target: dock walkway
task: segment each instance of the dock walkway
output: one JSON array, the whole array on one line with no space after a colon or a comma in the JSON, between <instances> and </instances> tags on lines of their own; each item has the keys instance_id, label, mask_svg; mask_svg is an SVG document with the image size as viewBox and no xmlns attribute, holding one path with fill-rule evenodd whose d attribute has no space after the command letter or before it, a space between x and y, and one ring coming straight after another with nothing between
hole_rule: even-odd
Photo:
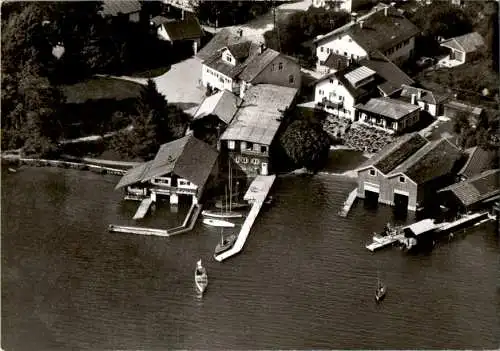
<instances>
[{"instance_id":1,"label":"dock walkway","mask_svg":"<svg viewBox=\"0 0 500 351\"><path fill-rule=\"evenodd\" d=\"M398 242L404 238L404 234L395 234L397 235L392 235L384 237L376 238L374 238L373 242L370 244L366 245L366 247L369 251L374 252L378 250L394 244L394 243Z\"/></svg>"},{"instance_id":2,"label":"dock walkway","mask_svg":"<svg viewBox=\"0 0 500 351\"><path fill-rule=\"evenodd\" d=\"M343 217L347 217L348 214L351 208L357 197L357 188L356 188L350 192L340 211L339 212L339 216Z\"/></svg>"},{"instance_id":3,"label":"dock walkway","mask_svg":"<svg viewBox=\"0 0 500 351\"><path fill-rule=\"evenodd\" d=\"M272 175L273 176L259 176L253 181L244 197L244 199L252 203L252 207L238 235L237 239L232 248L216 256L215 259L220 262L241 252L249 234L252 226L260 211L275 180L276 176Z\"/></svg>"},{"instance_id":4,"label":"dock walkway","mask_svg":"<svg viewBox=\"0 0 500 351\"><path fill-rule=\"evenodd\" d=\"M108 231L112 232L145 235L152 235L157 236L168 237L176 235L190 231L194 228L196 221L201 211L201 204L192 204L192 205L186 216L183 222L180 226L168 229L159 229L143 227L114 225L112 224L108 226Z\"/></svg>"},{"instance_id":5,"label":"dock walkway","mask_svg":"<svg viewBox=\"0 0 500 351\"><path fill-rule=\"evenodd\" d=\"M133 218L135 220L144 218L150 207L153 202L151 198L146 198L144 199L143 199L135 214Z\"/></svg>"}]
</instances>

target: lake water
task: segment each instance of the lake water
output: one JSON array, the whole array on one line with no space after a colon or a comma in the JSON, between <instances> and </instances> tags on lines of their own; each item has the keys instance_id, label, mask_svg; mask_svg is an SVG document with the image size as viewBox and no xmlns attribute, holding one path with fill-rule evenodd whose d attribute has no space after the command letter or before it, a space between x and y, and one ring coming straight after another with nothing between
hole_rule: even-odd
<instances>
[{"instance_id":1,"label":"lake water","mask_svg":"<svg viewBox=\"0 0 500 351\"><path fill-rule=\"evenodd\" d=\"M381 230L386 222L394 220L391 207L365 208L363 202L357 202L346 219L336 214L348 193L354 186L354 181L332 176L300 177L296 176L280 177L275 184L276 204L259 216L241 254L220 263L211 258L220 233L199 223L192 232L172 238L148 237L107 232L108 224L129 224L138 204L121 201L121 192L112 190L119 178L81 171L45 168L22 168L16 173L2 171L2 346L5 350L132 349L156 350L173 349L295 349L356 348L365 349L498 348L500 344L500 246L494 223L487 223L456 236L451 242L440 243L432 252L409 256L394 248L371 254L364 246L375 230ZM176 215L165 203L144 221L144 225L160 228L178 226L187 207L182 205ZM199 258L203 258L209 274L209 286L202 300L197 299L193 281L194 265ZM387 298L380 305L375 304L373 296L378 271L388 286Z\"/></svg>"}]
</instances>

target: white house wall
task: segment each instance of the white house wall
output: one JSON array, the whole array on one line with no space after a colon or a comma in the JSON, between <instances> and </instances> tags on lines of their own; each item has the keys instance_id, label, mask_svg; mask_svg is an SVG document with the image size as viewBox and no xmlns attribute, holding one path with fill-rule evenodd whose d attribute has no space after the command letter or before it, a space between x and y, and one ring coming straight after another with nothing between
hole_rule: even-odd
<instances>
[{"instance_id":1,"label":"white house wall","mask_svg":"<svg viewBox=\"0 0 500 351\"><path fill-rule=\"evenodd\" d=\"M347 112L338 111L335 109L326 109L327 112L347 118L354 120L355 113L354 104L355 106L355 101L353 97L344 86L340 85L336 78L332 77L333 84L330 81L330 79L326 79L318 83L315 87L315 103L322 102L324 98L334 103L343 102L343 107ZM343 99L338 98L342 97Z\"/></svg>"},{"instance_id":2,"label":"white house wall","mask_svg":"<svg viewBox=\"0 0 500 351\"><path fill-rule=\"evenodd\" d=\"M318 46L316 50L316 55L319 61L325 61L331 52L351 58L351 57L357 60L367 56L367 52L359 45L347 34L342 34L336 37L332 37L330 40L326 40L323 42L319 42Z\"/></svg>"},{"instance_id":3,"label":"white house wall","mask_svg":"<svg viewBox=\"0 0 500 351\"><path fill-rule=\"evenodd\" d=\"M205 65L202 65L202 83L205 88L209 85L214 88L221 90L227 90L232 92L233 87L233 83L232 79L216 71Z\"/></svg>"},{"instance_id":4,"label":"white house wall","mask_svg":"<svg viewBox=\"0 0 500 351\"><path fill-rule=\"evenodd\" d=\"M168 33L163 25L161 25L158 29L157 33L159 38L163 40L170 41L172 40L168 34Z\"/></svg>"}]
</instances>

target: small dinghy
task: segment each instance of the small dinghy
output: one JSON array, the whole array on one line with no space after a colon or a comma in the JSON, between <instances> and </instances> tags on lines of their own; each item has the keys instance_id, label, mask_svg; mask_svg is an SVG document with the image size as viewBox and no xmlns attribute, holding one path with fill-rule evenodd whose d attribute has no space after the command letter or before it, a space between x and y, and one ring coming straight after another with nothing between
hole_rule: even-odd
<instances>
[{"instance_id":1,"label":"small dinghy","mask_svg":"<svg viewBox=\"0 0 500 351\"><path fill-rule=\"evenodd\" d=\"M16 169L12 168L8 168L8 171L12 173L16 173L18 171Z\"/></svg>"},{"instance_id":2,"label":"small dinghy","mask_svg":"<svg viewBox=\"0 0 500 351\"><path fill-rule=\"evenodd\" d=\"M199 293L203 294L208 284L208 277L206 269L202 266L202 263L201 258L197 263L197 265L195 269L195 281L196 287Z\"/></svg>"},{"instance_id":3,"label":"small dinghy","mask_svg":"<svg viewBox=\"0 0 500 351\"><path fill-rule=\"evenodd\" d=\"M224 220L212 218L204 218L203 221L204 224L217 227L235 227L235 224Z\"/></svg>"},{"instance_id":4,"label":"small dinghy","mask_svg":"<svg viewBox=\"0 0 500 351\"><path fill-rule=\"evenodd\" d=\"M385 297L387 290L387 286L380 281L380 279L377 279L377 288L375 294L375 298L376 302L378 302L382 301Z\"/></svg>"}]
</instances>

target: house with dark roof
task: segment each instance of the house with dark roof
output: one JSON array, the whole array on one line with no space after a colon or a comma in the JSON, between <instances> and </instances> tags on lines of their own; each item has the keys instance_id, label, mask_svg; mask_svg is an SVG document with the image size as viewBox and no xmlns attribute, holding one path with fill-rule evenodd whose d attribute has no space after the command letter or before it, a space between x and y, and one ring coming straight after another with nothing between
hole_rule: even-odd
<instances>
[{"instance_id":1,"label":"house with dark roof","mask_svg":"<svg viewBox=\"0 0 500 351\"><path fill-rule=\"evenodd\" d=\"M380 53L370 58L366 58L358 62L354 62L348 61L345 67L333 73L328 74L318 80L315 85L315 96L314 101L327 111L327 112L337 116L348 118L354 121L358 119L359 115L356 111L356 105L366 102L371 98L392 96L401 90L403 84L414 84L413 80ZM407 105L402 103L402 107ZM415 109L411 109L410 114Z\"/></svg>"},{"instance_id":2,"label":"house with dark roof","mask_svg":"<svg viewBox=\"0 0 500 351\"><path fill-rule=\"evenodd\" d=\"M434 93L431 91L426 89L414 87L404 84L403 83L401 93L399 97L400 100L411 103L411 104L420 106L421 108L432 116L436 117L444 114L444 104L449 98L448 96Z\"/></svg>"},{"instance_id":3,"label":"house with dark roof","mask_svg":"<svg viewBox=\"0 0 500 351\"><path fill-rule=\"evenodd\" d=\"M438 193L441 205L446 209L455 213L464 213L475 210L479 210L493 207L495 202L500 199L500 169L494 169L485 171L470 178L441 189Z\"/></svg>"},{"instance_id":4,"label":"house with dark roof","mask_svg":"<svg viewBox=\"0 0 500 351\"><path fill-rule=\"evenodd\" d=\"M478 146L477 146L466 149L465 152L467 159L465 163L458 173L458 180L462 181L473 177L478 174L490 169L499 168L498 160L499 162L497 150L487 150Z\"/></svg>"},{"instance_id":5,"label":"house with dark roof","mask_svg":"<svg viewBox=\"0 0 500 351\"><path fill-rule=\"evenodd\" d=\"M380 203L407 209L413 211L431 202L437 191L444 186L451 184L463 155L460 150L446 139L430 141L417 133L404 135L388 145L373 157L365 162L358 170L358 185L357 196L364 199L374 197Z\"/></svg>"},{"instance_id":6,"label":"house with dark roof","mask_svg":"<svg viewBox=\"0 0 500 351\"><path fill-rule=\"evenodd\" d=\"M140 12L142 7L139 0L125 0L121 1L111 0L104 0L102 9L100 12L103 17L110 17L125 16L132 22L139 22L140 18Z\"/></svg>"},{"instance_id":7,"label":"house with dark roof","mask_svg":"<svg viewBox=\"0 0 500 351\"><path fill-rule=\"evenodd\" d=\"M313 0L311 5L317 8L323 7L327 9L332 9L336 11L345 11L349 13L371 2L368 0Z\"/></svg>"},{"instance_id":8,"label":"house with dark roof","mask_svg":"<svg viewBox=\"0 0 500 351\"><path fill-rule=\"evenodd\" d=\"M318 67L328 58L331 53L347 57L353 60L359 60L363 58L369 57L370 53L378 50L390 60L398 64L402 63L413 55L415 44L415 37L419 34L420 30L397 10L391 6L383 4L379 4L372 9L369 13L353 20L349 23L326 34L318 36L314 41L316 48L316 52Z\"/></svg>"},{"instance_id":9,"label":"house with dark roof","mask_svg":"<svg viewBox=\"0 0 500 351\"><path fill-rule=\"evenodd\" d=\"M485 48L485 43L483 38L480 34L476 32L472 32L467 34L455 37L445 40L440 43L440 46L449 49L450 53L446 60L451 61L456 61L456 65L462 64L466 62L471 61L478 52Z\"/></svg>"},{"instance_id":10,"label":"house with dark roof","mask_svg":"<svg viewBox=\"0 0 500 351\"><path fill-rule=\"evenodd\" d=\"M387 130L391 133L401 133L415 124L419 121L420 113L420 107L409 103L387 97L382 97L378 98L372 98L365 103L362 103L355 106L360 123L366 124Z\"/></svg>"},{"instance_id":11,"label":"house with dark roof","mask_svg":"<svg viewBox=\"0 0 500 351\"><path fill-rule=\"evenodd\" d=\"M272 170L272 153L275 137L279 132L285 111L293 105L298 92L297 88L286 87L268 84L260 84L249 87L235 116L220 138L218 149L222 152L228 153L231 158L248 177L253 177L257 175L268 175Z\"/></svg>"},{"instance_id":12,"label":"house with dark roof","mask_svg":"<svg viewBox=\"0 0 500 351\"><path fill-rule=\"evenodd\" d=\"M197 203L207 185L217 174L218 151L207 144L191 135L187 136L162 145L153 160L144 163L129 170L120 180L114 189L125 189L126 198L133 199L141 199L150 196L152 200L156 202L157 196L169 196L171 204L177 204L179 200L179 195L185 195L191 197L193 202Z\"/></svg>"},{"instance_id":13,"label":"house with dark roof","mask_svg":"<svg viewBox=\"0 0 500 351\"><path fill-rule=\"evenodd\" d=\"M301 84L301 79L300 66L295 59L276 51L261 45L256 44L250 41L245 41L224 47L205 60L202 65L202 82L203 86L209 86L218 90L228 90L237 94L241 97L243 97L247 88L252 85L261 84L270 84L288 87L299 88Z\"/></svg>"},{"instance_id":14,"label":"house with dark roof","mask_svg":"<svg viewBox=\"0 0 500 351\"><path fill-rule=\"evenodd\" d=\"M203 35L203 31L197 18L192 15L186 15L180 20L175 20L160 16L153 17L150 22L157 32L158 37L163 40L171 42L173 44L183 42L191 42L193 47L193 54L196 55L201 43L201 39Z\"/></svg>"}]
</instances>

